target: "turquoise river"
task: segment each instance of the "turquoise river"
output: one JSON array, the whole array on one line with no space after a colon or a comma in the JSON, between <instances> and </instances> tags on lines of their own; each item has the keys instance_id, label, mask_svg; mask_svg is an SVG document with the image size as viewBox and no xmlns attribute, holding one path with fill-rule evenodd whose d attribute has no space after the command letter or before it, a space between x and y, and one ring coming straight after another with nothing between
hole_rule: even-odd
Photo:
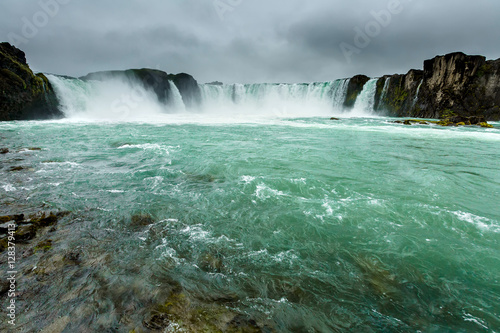
<instances>
[{"instance_id":1,"label":"turquoise river","mask_svg":"<svg viewBox=\"0 0 500 333\"><path fill-rule=\"evenodd\" d=\"M177 303L189 302L188 311L202 307L199 316L225 316L229 311L251 319L248 325L266 332L500 332L500 123L493 123L495 129L394 124L391 118L371 116L331 120L327 117L218 117L184 115L165 121L90 121L74 119L40 122L0 122L0 146L10 148L10 154L0 155L0 215L46 211L68 211L72 213L44 236L52 240L51 249L19 256L17 331L34 332L50 325L55 333L63 321L64 332L141 332L138 327L159 325L166 332L187 332L183 325L197 325L192 313L164 318L157 314L154 323L146 322L156 304L175 308ZM58 264L67 251L77 252L80 264ZM10 330L5 315L0 322L0 331ZM2 298L2 308L7 307L8 298Z\"/></svg>"}]
</instances>

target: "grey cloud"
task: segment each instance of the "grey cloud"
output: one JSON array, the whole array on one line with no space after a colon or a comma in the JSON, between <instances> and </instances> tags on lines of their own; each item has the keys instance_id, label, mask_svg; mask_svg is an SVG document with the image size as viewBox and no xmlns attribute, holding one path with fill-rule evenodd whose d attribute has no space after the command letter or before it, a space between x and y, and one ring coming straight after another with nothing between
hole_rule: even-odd
<instances>
[{"instance_id":1,"label":"grey cloud","mask_svg":"<svg viewBox=\"0 0 500 333\"><path fill-rule=\"evenodd\" d=\"M26 52L30 65L39 71L79 76L97 70L149 67L162 69L168 72L186 72L192 74L201 82L220 80L227 82L302 82L330 80L362 73L371 76L406 72L409 68L421 68L423 60L439 54L456 51L485 55L489 58L500 58L498 40L500 3L488 0L478 0L473 3L461 0L443 0L439 2L428 0L401 0L402 11L365 46L347 62L339 46L342 42L354 45L355 27L363 28L375 19L370 12L384 10L392 0L361 0L343 1L321 0L310 1L294 0L246 0L227 2L232 3L221 19L213 0L156 0L146 1L132 0L119 2L108 0L71 1L66 5L61 5L58 13L27 42L16 45ZM41 9L39 1L0 0L3 9L0 15L0 39L7 40L10 32L21 34L24 17L30 20ZM40 0L45 3L59 0Z\"/></svg>"}]
</instances>

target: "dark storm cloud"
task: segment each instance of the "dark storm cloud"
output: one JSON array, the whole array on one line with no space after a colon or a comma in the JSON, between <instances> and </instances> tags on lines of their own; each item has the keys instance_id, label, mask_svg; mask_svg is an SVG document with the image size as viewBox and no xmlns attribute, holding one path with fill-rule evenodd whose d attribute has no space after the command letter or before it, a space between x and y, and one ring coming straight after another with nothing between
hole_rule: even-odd
<instances>
[{"instance_id":1,"label":"dark storm cloud","mask_svg":"<svg viewBox=\"0 0 500 333\"><path fill-rule=\"evenodd\" d=\"M319 0L312 1L294 0L156 0L146 1L132 0L119 2L108 0L40 0L32 1L0 0L2 7L0 18L1 40L12 41L26 52L30 64L35 70L79 76L91 71L145 67L158 68L170 72L189 72L202 82L220 80L227 82L300 82L329 80L361 73L371 76L405 72L411 68L421 68L423 60L437 55L455 51L484 55L491 59L500 57L498 32L500 27L498 17L500 2L489 0L479 0L472 3L461 0L432 1L428 0L357 0L345 1Z\"/></svg>"}]
</instances>

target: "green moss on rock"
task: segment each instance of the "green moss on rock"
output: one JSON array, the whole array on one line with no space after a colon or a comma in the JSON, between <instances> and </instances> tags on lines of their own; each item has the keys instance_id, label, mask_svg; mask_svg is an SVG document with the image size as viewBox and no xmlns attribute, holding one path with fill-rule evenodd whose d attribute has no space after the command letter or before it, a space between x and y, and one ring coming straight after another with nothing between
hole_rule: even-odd
<instances>
[{"instance_id":1,"label":"green moss on rock","mask_svg":"<svg viewBox=\"0 0 500 333\"><path fill-rule=\"evenodd\" d=\"M479 127L480 126L484 128L494 128L494 126L485 122L481 122L483 123L479 123Z\"/></svg>"},{"instance_id":2,"label":"green moss on rock","mask_svg":"<svg viewBox=\"0 0 500 333\"><path fill-rule=\"evenodd\" d=\"M35 75L28 66L24 52L14 47L7 43L0 43L0 121L58 118L63 116L62 112L58 109L58 101L48 79L42 74Z\"/></svg>"}]
</instances>

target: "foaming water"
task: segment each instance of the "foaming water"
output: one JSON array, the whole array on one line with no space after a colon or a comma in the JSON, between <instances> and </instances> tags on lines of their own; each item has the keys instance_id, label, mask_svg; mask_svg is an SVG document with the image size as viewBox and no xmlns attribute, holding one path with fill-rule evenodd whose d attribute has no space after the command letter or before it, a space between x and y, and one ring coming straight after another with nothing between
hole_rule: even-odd
<instances>
[{"instance_id":1,"label":"foaming water","mask_svg":"<svg viewBox=\"0 0 500 333\"><path fill-rule=\"evenodd\" d=\"M154 92L146 90L143 86L138 84L134 81L129 79L116 77L101 81L84 81L77 79L72 79L51 75L47 76L54 88L57 94L61 104L62 110L67 117L73 120L124 121L138 121L148 119L152 120L159 117L166 112L165 107L160 104Z\"/></svg>"},{"instance_id":2,"label":"foaming water","mask_svg":"<svg viewBox=\"0 0 500 333\"><path fill-rule=\"evenodd\" d=\"M289 118L342 116L343 117L359 117L374 116L368 107L359 107L345 111L343 104L346 96L349 79L305 84L245 84L217 85L205 84L199 85L203 101L197 106L187 110L180 91L173 82L169 82L170 90L168 103L161 103L153 92L146 89L140 84L131 79L115 77L99 81L85 81L49 75L48 76L61 102L62 110L71 121L133 121L171 123L180 123L193 122L222 123L260 122L264 120ZM362 94L360 98L364 100L366 94Z\"/></svg>"},{"instance_id":3,"label":"foaming water","mask_svg":"<svg viewBox=\"0 0 500 333\"><path fill-rule=\"evenodd\" d=\"M240 312L278 332L495 332L500 330L500 288L500 216L497 201L500 192L498 140L499 128L416 126L395 125L390 118L344 118L337 122L326 117L266 118L256 121L210 123L174 114L180 122L162 121L109 122L69 121L0 122L3 142L8 143L11 153L0 155L0 214L43 208L72 211L72 217L46 234L52 241L52 249L23 256L19 263L19 320L21 332L31 332L53 324L61 318L71 318L66 330L73 332L116 330L130 332L152 318L158 309L177 304L168 295L174 288L194 302L204 302ZM170 319L168 331L200 315L217 316L221 308L214 312L188 312L183 320ZM78 264L61 261L68 248L80 254ZM144 226L136 223L138 215L147 217ZM8 171L17 165L26 168L17 172ZM41 147L34 151L25 147Z\"/></svg>"}]
</instances>

